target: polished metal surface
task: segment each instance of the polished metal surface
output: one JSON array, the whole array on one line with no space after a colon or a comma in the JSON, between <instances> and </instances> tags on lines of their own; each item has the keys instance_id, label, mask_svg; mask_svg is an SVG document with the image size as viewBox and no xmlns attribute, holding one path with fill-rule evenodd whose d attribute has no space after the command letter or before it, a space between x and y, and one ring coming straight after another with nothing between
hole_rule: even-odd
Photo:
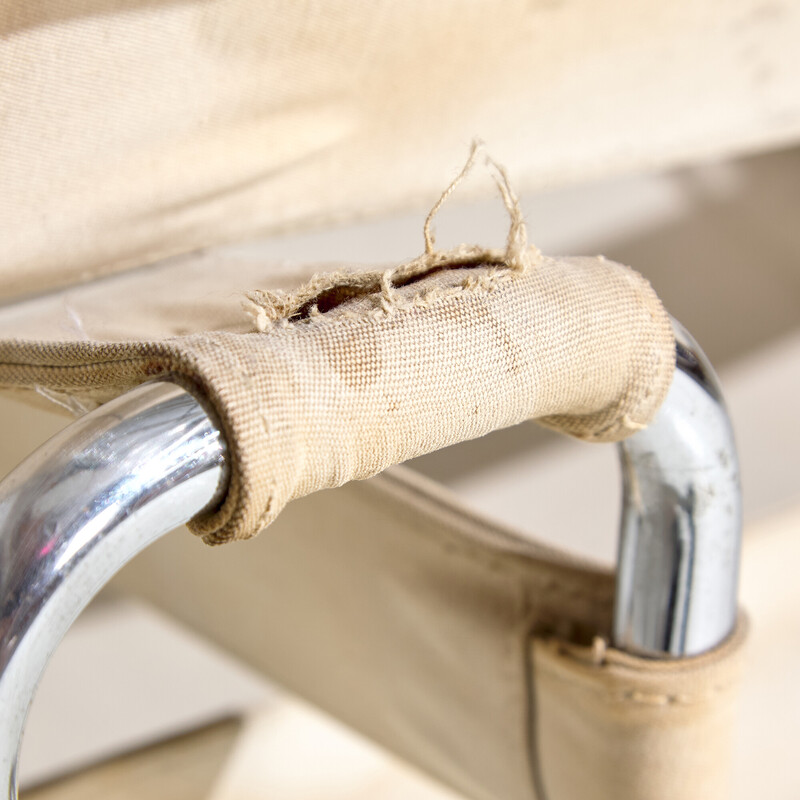
<instances>
[{"instance_id":1,"label":"polished metal surface","mask_svg":"<svg viewBox=\"0 0 800 800\"><path fill-rule=\"evenodd\" d=\"M614 645L629 652L656 657L697 655L722 643L735 626L742 523L738 462L732 429L716 376L699 346L679 323L674 323L677 343L675 376L669 394L651 425L618 445L623 475L623 499L618 564L614 632Z\"/></svg>"},{"instance_id":2,"label":"polished metal surface","mask_svg":"<svg viewBox=\"0 0 800 800\"><path fill-rule=\"evenodd\" d=\"M16 764L24 723L37 683L49 657L77 615L116 571L148 544L218 501L226 486L225 445L219 431L200 404L184 390L170 383L147 384L81 418L38 450L0 484L0 773L7 782L7 798L16 798Z\"/></svg>"}]
</instances>

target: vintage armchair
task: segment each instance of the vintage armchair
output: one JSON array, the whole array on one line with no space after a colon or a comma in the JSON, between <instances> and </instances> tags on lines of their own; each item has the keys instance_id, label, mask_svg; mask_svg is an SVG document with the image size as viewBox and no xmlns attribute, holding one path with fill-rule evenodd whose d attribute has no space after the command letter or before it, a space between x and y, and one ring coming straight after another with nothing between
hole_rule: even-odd
<instances>
[{"instance_id":1,"label":"vintage armchair","mask_svg":"<svg viewBox=\"0 0 800 800\"><path fill-rule=\"evenodd\" d=\"M736 447L718 383L702 351L636 272L600 257L550 258L531 245L512 184L542 186L621 170L667 166L789 141L800 132L796 8L755 3L591 4L271 4L88 0L47 4L12 3L0 12L3 126L0 141L0 289L9 304L0 315L0 386L19 397L58 404L82 416L7 477L0 489L0 767L15 798L15 766L27 709L49 656L78 613L117 570L163 534L185 522L210 545L249 538L268 526L265 559L236 544L236 580L214 567L215 550L177 564L141 553L137 591L256 666L463 794L482 799L726 797L730 734L747 623L736 607L741 515ZM619 442L625 500L616 577L568 554L524 540L470 514L409 472L377 473L417 455L532 418L556 430L594 442ZM239 263L213 249L220 243L405 207L429 206L447 185L424 225L424 254L397 267L362 269ZM473 242L440 251L433 237L433 217L464 175L475 165L493 174L510 218L507 244L495 250ZM488 140L507 172L474 145L464 171L448 186L446 175L476 133Z\"/></svg>"}]
</instances>

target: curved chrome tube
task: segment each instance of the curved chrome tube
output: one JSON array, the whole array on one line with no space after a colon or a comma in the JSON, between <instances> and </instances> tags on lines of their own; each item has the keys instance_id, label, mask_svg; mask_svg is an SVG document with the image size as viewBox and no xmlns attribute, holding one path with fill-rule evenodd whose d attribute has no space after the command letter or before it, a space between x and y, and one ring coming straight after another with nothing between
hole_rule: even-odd
<instances>
[{"instance_id":1,"label":"curved chrome tube","mask_svg":"<svg viewBox=\"0 0 800 800\"><path fill-rule=\"evenodd\" d=\"M8 800L16 799L16 764L24 723L33 694L49 657L77 615L111 577L140 550L218 500L226 485L225 446L217 427L194 397L171 383L144 385L86 415L40 448L0 484L0 774L6 778Z\"/></svg>"},{"instance_id":2,"label":"curved chrome tube","mask_svg":"<svg viewBox=\"0 0 800 800\"><path fill-rule=\"evenodd\" d=\"M16 799L16 761L27 710L46 661L74 619L112 575L145 546L219 500L226 485L225 446L220 432L196 399L171 383L145 385L83 417L36 452L0 484L0 774L7 776L7 798ZM736 452L729 422L714 375L698 346L677 324L677 369L669 395L651 426L621 444L624 496L614 631L615 645L631 652L662 656L693 655L715 646L729 634L735 622L741 516Z\"/></svg>"},{"instance_id":3,"label":"curved chrome tube","mask_svg":"<svg viewBox=\"0 0 800 800\"><path fill-rule=\"evenodd\" d=\"M668 396L651 425L618 445L623 475L623 505L619 546L613 644L629 652L659 657L696 655L716 646L732 632L736 621L738 578L742 528L738 459L731 425L714 371L699 346L682 326L673 320L676 337L676 371Z\"/></svg>"}]
</instances>

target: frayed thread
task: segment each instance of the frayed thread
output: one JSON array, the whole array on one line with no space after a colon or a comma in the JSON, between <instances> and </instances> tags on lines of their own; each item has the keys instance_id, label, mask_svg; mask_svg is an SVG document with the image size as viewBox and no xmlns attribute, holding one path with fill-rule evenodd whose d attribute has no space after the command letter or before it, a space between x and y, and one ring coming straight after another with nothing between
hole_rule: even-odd
<instances>
[{"instance_id":1,"label":"frayed thread","mask_svg":"<svg viewBox=\"0 0 800 800\"><path fill-rule=\"evenodd\" d=\"M75 396L66 392L62 392L37 384L33 386L34 391L42 397L66 410L75 417L80 417L92 410L93 406L88 406Z\"/></svg>"},{"instance_id":2,"label":"frayed thread","mask_svg":"<svg viewBox=\"0 0 800 800\"><path fill-rule=\"evenodd\" d=\"M506 245L505 260L508 267L521 270L526 269L530 260L537 261L541 255L537 248L528 245L526 227L518 198L512 187L505 168L492 159L487 152L483 140L477 139L473 141L467 161L459 173L445 190L430 211L425 221L423 230L426 254L432 256L435 252L435 240L432 228L433 220L439 211L456 189L472 171L481 154L484 158L484 164L490 172L496 184L510 218L510 223Z\"/></svg>"},{"instance_id":3,"label":"frayed thread","mask_svg":"<svg viewBox=\"0 0 800 800\"><path fill-rule=\"evenodd\" d=\"M401 306L424 306L456 291L493 289L502 271L507 275L522 273L540 261L542 256L538 249L528 245L526 229L520 205L504 168L488 156L481 141L475 140L464 167L442 194L427 216L423 228L425 252L410 262L387 270L366 272L342 271L316 275L306 284L293 292L254 290L246 293L243 308L253 321L257 331L264 332L274 325L286 326L290 323L314 318L350 301L372 295L378 300L377 311L388 315ZM505 251L470 245L462 245L447 251L436 250L432 224L437 214L462 181L470 174L481 154L494 179L510 217L510 222ZM467 269L477 267L490 267L490 272L477 276L468 276L456 287L429 289L401 299L398 289L445 270Z\"/></svg>"}]
</instances>

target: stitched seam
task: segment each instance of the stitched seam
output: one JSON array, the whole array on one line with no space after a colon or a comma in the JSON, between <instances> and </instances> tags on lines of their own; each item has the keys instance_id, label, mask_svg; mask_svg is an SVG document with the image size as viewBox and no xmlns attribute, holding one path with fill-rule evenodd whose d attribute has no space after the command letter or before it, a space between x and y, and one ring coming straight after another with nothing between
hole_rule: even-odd
<instances>
[{"instance_id":1,"label":"stitched seam","mask_svg":"<svg viewBox=\"0 0 800 800\"><path fill-rule=\"evenodd\" d=\"M412 507L402 506L402 514L393 513L394 518L404 518L412 524L405 525L405 533L432 545L447 558L458 557L485 574L489 573L495 576L498 583L513 582L513 593L516 603L504 616L509 632L503 641L502 669L511 679L505 682L509 688L504 693L504 715L520 723L514 727L514 746L522 761L520 767L526 778L526 788L530 789L530 733L528 719L530 704L529 689L527 677L528 673L530 630L537 613L529 605L530 585L522 581L520 570L502 560L502 556L491 558L480 552L476 544L452 541L457 533L449 524L427 518ZM362 496L366 504L385 514L387 507L368 492ZM421 525L414 524L421 515L428 524L424 533ZM546 585L552 586L552 579L544 579ZM525 682L519 690L519 677Z\"/></svg>"},{"instance_id":2,"label":"stitched seam","mask_svg":"<svg viewBox=\"0 0 800 800\"><path fill-rule=\"evenodd\" d=\"M710 691L699 693L669 693L649 692L641 690L606 690L601 687L589 685L582 681L559 673L551 664L533 658L537 669L572 689L596 696L618 705L659 706L686 706L695 705L705 702L712 702L721 694L728 692L736 685L732 682L727 684L717 684L712 686ZM556 657L568 661L572 661L562 654L556 654ZM603 665L597 665L594 669L603 670ZM668 681L670 674L663 677Z\"/></svg>"}]
</instances>

